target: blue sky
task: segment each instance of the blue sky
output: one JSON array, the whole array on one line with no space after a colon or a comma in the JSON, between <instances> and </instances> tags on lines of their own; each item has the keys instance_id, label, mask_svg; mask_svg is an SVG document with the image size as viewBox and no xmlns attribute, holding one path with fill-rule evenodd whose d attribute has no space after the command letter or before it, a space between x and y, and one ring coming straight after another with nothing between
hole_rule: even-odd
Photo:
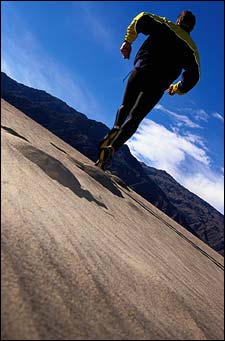
<instances>
[{"instance_id":1,"label":"blue sky","mask_svg":"<svg viewBox=\"0 0 225 341\"><path fill-rule=\"evenodd\" d=\"M44 90L61 99L90 118L105 123L109 128L113 124L116 112L121 102L126 83L123 79L132 68L135 55L146 36L140 34L132 46L132 53L129 60L124 60L119 50L124 38L127 26L138 13L145 11L165 17L172 21L176 21L177 16L183 9L189 9L196 15L197 21L196 27L192 33L192 37L199 49L201 65L201 79L194 89L184 96L170 96L166 94L142 123L136 133L128 142L131 151L138 159L155 168L165 170L184 186L201 197L221 212L224 212L224 101L224 1L47 1L1 1L2 34L2 70L15 80L29 86Z\"/></svg>"}]
</instances>

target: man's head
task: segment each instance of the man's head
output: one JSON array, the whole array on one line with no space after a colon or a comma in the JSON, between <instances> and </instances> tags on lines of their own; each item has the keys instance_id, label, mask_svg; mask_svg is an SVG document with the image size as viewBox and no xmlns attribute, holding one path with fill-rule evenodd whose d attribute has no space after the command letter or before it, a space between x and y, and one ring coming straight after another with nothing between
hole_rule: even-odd
<instances>
[{"instance_id":1,"label":"man's head","mask_svg":"<svg viewBox=\"0 0 225 341\"><path fill-rule=\"evenodd\" d=\"M192 12L188 11L189 10L185 10L181 12L178 17L176 23L178 25L187 32L190 33L193 29L195 25L196 21L196 19Z\"/></svg>"}]
</instances>

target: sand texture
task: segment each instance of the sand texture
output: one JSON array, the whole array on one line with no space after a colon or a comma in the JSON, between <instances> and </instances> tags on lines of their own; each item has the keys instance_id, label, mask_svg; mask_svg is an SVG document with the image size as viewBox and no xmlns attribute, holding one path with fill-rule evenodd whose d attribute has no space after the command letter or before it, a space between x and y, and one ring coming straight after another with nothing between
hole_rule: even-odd
<instances>
[{"instance_id":1,"label":"sand texture","mask_svg":"<svg viewBox=\"0 0 225 341\"><path fill-rule=\"evenodd\" d=\"M2 312L2 340L224 340L224 286L223 257L194 236L130 189L118 179L99 170L90 160L2 99L2 118L1 122L2 152L1 166L2 176L2 228L1 232L2 254Z\"/></svg>"}]
</instances>

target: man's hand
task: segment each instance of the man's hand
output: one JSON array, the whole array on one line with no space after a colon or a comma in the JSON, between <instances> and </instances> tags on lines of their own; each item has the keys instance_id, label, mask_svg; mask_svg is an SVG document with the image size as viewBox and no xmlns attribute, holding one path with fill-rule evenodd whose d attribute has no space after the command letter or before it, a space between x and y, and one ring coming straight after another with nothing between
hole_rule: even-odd
<instances>
[{"instance_id":1,"label":"man's hand","mask_svg":"<svg viewBox=\"0 0 225 341\"><path fill-rule=\"evenodd\" d=\"M124 59L129 59L131 51L132 47L131 49L131 44L125 41L125 43L124 41L120 48L120 50L122 54Z\"/></svg>"},{"instance_id":2,"label":"man's hand","mask_svg":"<svg viewBox=\"0 0 225 341\"><path fill-rule=\"evenodd\" d=\"M167 91L169 95L173 96L175 93L174 89L173 88L173 84L171 84L167 90L165 91Z\"/></svg>"},{"instance_id":3,"label":"man's hand","mask_svg":"<svg viewBox=\"0 0 225 341\"><path fill-rule=\"evenodd\" d=\"M176 82L178 83L172 84L171 84L167 90L165 91L167 91L169 95L173 96L175 94L182 95L186 94L184 93L179 90L179 86L181 82L181 81Z\"/></svg>"}]
</instances>

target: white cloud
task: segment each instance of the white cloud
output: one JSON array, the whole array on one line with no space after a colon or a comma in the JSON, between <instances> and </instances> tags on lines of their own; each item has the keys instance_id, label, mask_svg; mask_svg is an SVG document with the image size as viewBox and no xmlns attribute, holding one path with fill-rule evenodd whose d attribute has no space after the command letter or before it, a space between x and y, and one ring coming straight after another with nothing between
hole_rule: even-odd
<instances>
[{"instance_id":1,"label":"white cloud","mask_svg":"<svg viewBox=\"0 0 225 341\"><path fill-rule=\"evenodd\" d=\"M206 147L204 139L202 137L198 135L193 134L189 132L184 132L184 136L186 140L190 141L191 143L196 144L202 147L205 151L209 149Z\"/></svg>"},{"instance_id":2,"label":"white cloud","mask_svg":"<svg viewBox=\"0 0 225 341\"><path fill-rule=\"evenodd\" d=\"M217 112L213 112L212 115L214 117L217 119L222 121L223 123L224 121L224 117L220 114Z\"/></svg>"},{"instance_id":3,"label":"white cloud","mask_svg":"<svg viewBox=\"0 0 225 341\"><path fill-rule=\"evenodd\" d=\"M192 121L185 115L177 114L167 109L163 106L161 104L157 104L154 108L155 110L159 110L172 117L175 119L178 126L182 126L182 125L186 126L190 128L201 128L200 126Z\"/></svg>"},{"instance_id":4,"label":"white cloud","mask_svg":"<svg viewBox=\"0 0 225 341\"><path fill-rule=\"evenodd\" d=\"M129 146L131 146L135 149L139 150L144 151L144 155L154 162L158 168L164 163L167 167L174 170L174 173L176 173L176 165L185 160L185 154L192 156L192 158L209 166L210 161L204 150L204 149L198 147L193 143L193 139L200 139L199 137L190 134L187 138L180 135L167 129L163 126L156 123L148 119L144 119L137 132L134 136L129 142Z\"/></svg>"},{"instance_id":5,"label":"white cloud","mask_svg":"<svg viewBox=\"0 0 225 341\"><path fill-rule=\"evenodd\" d=\"M224 214L224 176L221 174L214 174L209 170L207 170L207 174L201 173L197 173L191 176L187 177L183 177L183 185L191 191L199 196L209 203L219 211Z\"/></svg>"},{"instance_id":6,"label":"white cloud","mask_svg":"<svg viewBox=\"0 0 225 341\"><path fill-rule=\"evenodd\" d=\"M148 119L144 119L139 128L132 138L127 143L133 155L150 166L167 171L171 175L181 184L205 200L221 212L223 212L224 199L223 178L223 173L216 174L211 169L211 161L207 153L207 149L202 138L197 135L191 134L187 132L182 136L177 131L171 131L164 127Z\"/></svg>"}]
</instances>

